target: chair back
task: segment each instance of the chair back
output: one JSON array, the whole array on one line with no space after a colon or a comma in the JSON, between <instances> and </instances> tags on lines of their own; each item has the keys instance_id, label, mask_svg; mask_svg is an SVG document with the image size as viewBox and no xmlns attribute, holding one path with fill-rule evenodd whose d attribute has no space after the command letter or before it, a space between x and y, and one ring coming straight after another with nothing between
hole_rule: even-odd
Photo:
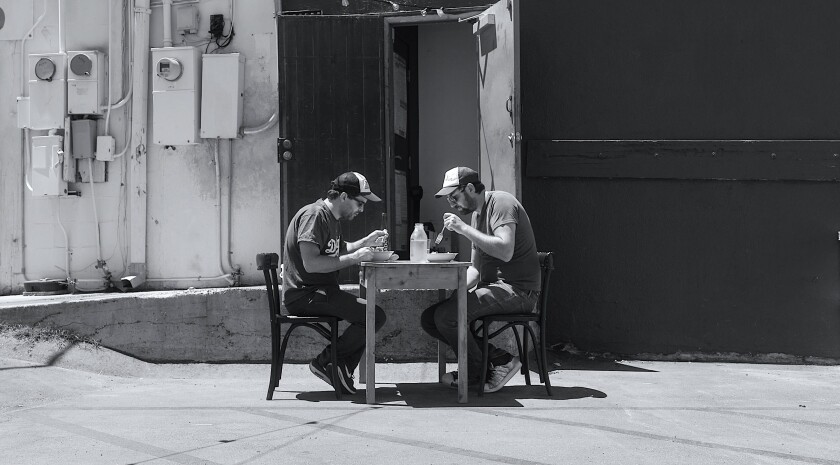
<instances>
[{"instance_id":1,"label":"chair back","mask_svg":"<svg viewBox=\"0 0 840 465\"><path fill-rule=\"evenodd\" d=\"M257 269L263 271L266 285L270 309L271 322L273 327L279 314L282 303L281 298L280 285L278 278L277 270L279 265L279 257L277 253L261 253L256 256Z\"/></svg>"},{"instance_id":2,"label":"chair back","mask_svg":"<svg viewBox=\"0 0 840 465\"><path fill-rule=\"evenodd\" d=\"M549 293L549 289L550 277L554 269L553 260L553 252L538 252L538 256L541 269L541 290L537 305L537 311L539 315L541 327L545 328L546 318L546 311Z\"/></svg>"}]
</instances>

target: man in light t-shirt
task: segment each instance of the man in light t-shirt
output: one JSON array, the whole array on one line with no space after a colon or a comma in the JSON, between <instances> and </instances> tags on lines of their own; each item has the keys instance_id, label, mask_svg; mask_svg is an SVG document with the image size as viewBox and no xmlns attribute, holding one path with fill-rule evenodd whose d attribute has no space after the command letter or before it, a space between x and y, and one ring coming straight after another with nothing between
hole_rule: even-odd
<instances>
[{"instance_id":1,"label":"man in light t-shirt","mask_svg":"<svg viewBox=\"0 0 840 465\"><path fill-rule=\"evenodd\" d=\"M442 188L435 197L446 197L451 207L462 215L471 214L471 222L467 225L457 214L444 213L444 228L462 235L472 242L471 265L467 272L467 319L469 323L480 317L493 314L524 313L533 311L540 291L541 275L535 240L529 217L520 202L511 194L501 191L488 191L480 181L478 173L468 167L457 167L446 171ZM468 332L467 344L469 384L478 384L483 369L488 371L484 392L497 392L522 368L520 359L501 349L490 346L490 366L483 367L481 349L472 334ZM449 298L425 310L421 317L421 325L428 334L448 344L453 349L457 348L457 297ZM441 382L457 388L458 372L444 374Z\"/></svg>"}]
</instances>

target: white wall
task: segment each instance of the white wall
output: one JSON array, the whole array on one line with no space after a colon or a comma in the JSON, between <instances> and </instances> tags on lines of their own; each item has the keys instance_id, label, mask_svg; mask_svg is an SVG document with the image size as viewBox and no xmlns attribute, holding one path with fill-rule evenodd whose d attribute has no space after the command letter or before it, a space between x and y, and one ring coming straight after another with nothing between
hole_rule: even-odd
<instances>
[{"instance_id":1,"label":"white wall","mask_svg":"<svg viewBox=\"0 0 840 465\"><path fill-rule=\"evenodd\" d=\"M438 233L442 227L443 212L453 212L445 199L435 199L434 194L441 188L444 172L455 166L469 166L477 170L479 158L477 96L477 69L475 45L471 24L465 23L439 23L418 26L419 153L420 184L425 191L420 207L420 216L423 221L432 221ZM469 241L461 240L460 251L469 250ZM469 260L469 252L465 255L459 255L459 259Z\"/></svg>"},{"instance_id":2,"label":"white wall","mask_svg":"<svg viewBox=\"0 0 840 465\"><path fill-rule=\"evenodd\" d=\"M123 188L126 157L108 163L108 181L94 184L103 258L117 279L126 268L127 228L134 227L126 219L126 195L147 195L146 241L148 278L192 278L180 281L148 281L147 288L174 288L224 286L226 281L205 279L230 271L227 255L220 257L219 234L224 252L230 239L230 262L244 271L243 285L263 282L253 263L257 252L280 250L280 180L275 148L277 126L259 134L220 143L219 163L222 198L218 197L214 156L215 140L202 140L201 144L166 149L153 143L152 124L153 105L149 98L146 193L128 192ZM82 197L34 198L23 187L21 132L16 126L17 112L15 101L20 94L20 41L0 40L0 136L4 142L0 148L0 218L0 294L20 292L23 280L65 277L65 228L69 250L71 277L81 280L79 288L99 286L103 272L95 267L98 251L90 185L72 182L71 189L81 192ZM274 0L236 1L234 13L236 35L230 46L219 53L239 52L245 56L244 116L243 127L258 126L275 113L278 100ZM112 3L113 36L121 37L122 4L120 0L64 0L66 50L108 50L108 2ZM26 44L28 51L58 51L58 0L49 0L46 16ZM204 0L185 4L197 5L201 19L198 36L188 36L191 43L207 35L210 14L222 14L230 21L231 0ZM125 108L112 112L110 126L119 152L124 147L128 116ZM112 68L114 101L123 95L122 44L115 42ZM158 0L152 0L150 47L162 47L162 8ZM33 17L40 15L44 1L35 0ZM219 203L223 206L222 227L218 225L216 213ZM174 46L183 45L181 34L173 33ZM35 136L47 131L32 131Z\"/></svg>"}]
</instances>

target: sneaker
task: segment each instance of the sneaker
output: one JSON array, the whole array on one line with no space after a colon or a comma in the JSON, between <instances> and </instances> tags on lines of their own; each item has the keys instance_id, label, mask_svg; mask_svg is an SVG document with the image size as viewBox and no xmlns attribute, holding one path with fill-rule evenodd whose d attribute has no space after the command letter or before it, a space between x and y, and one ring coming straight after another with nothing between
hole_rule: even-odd
<instances>
[{"instance_id":1,"label":"sneaker","mask_svg":"<svg viewBox=\"0 0 840 465\"><path fill-rule=\"evenodd\" d=\"M495 392L501 389L520 369L522 365L519 357L514 356L507 364L499 366L494 366L491 370L489 379L484 388L484 392L489 393Z\"/></svg>"},{"instance_id":2,"label":"sneaker","mask_svg":"<svg viewBox=\"0 0 840 465\"><path fill-rule=\"evenodd\" d=\"M331 386L333 386L332 380L330 375L329 364L325 365L320 362L317 357L310 362L309 367L310 371L318 377Z\"/></svg>"},{"instance_id":3,"label":"sneaker","mask_svg":"<svg viewBox=\"0 0 840 465\"><path fill-rule=\"evenodd\" d=\"M350 371L345 362L339 360L338 367L338 375L342 388L342 392L346 394L356 394L356 389L354 385L354 375Z\"/></svg>"}]
</instances>

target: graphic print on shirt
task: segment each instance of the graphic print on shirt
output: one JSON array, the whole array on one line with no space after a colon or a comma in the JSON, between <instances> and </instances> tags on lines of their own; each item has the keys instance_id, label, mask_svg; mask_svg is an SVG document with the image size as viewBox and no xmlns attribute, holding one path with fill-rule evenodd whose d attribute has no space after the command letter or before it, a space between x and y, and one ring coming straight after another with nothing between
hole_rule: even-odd
<instances>
[{"instance_id":1,"label":"graphic print on shirt","mask_svg":"<svg viewBox=\"0 0 840 465\"><path fill-rule=\"evenodd\" d=\"M324 255L333 256L337 257L339 255L340 245L340 239L335 239L331 238L328 242L326 247L324 251Z\"/></svg>"}]
</instances>

